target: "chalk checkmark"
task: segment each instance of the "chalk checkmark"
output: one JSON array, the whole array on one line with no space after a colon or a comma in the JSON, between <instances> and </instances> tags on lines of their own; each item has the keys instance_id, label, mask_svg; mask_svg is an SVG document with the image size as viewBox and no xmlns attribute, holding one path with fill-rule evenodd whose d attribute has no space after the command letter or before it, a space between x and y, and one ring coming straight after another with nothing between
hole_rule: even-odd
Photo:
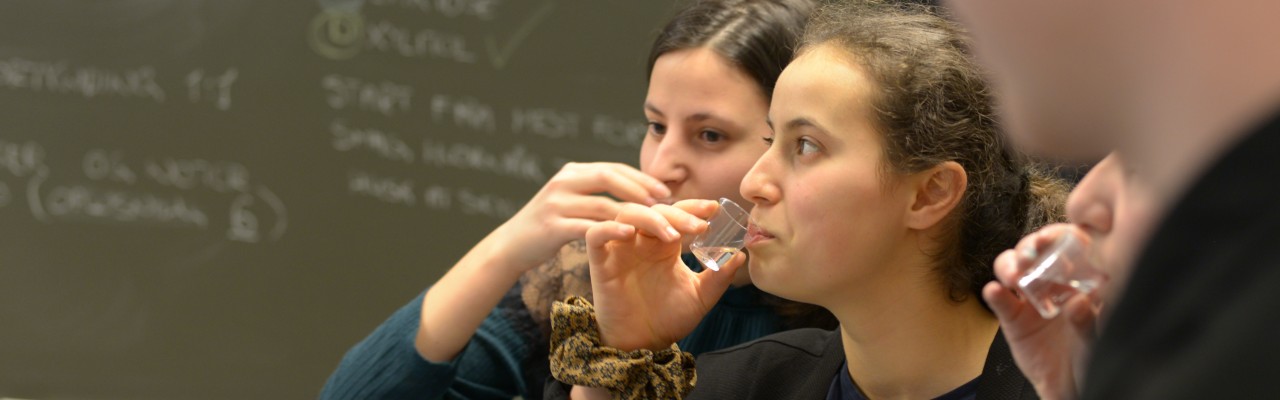
<instances>
[{"instance_id":1,"label":"chalk checkmark","mask_svg":"<svg viewBox=\"0 0 1280 400\"><path fill-rule=\"evenodd\" d=\"M557 1L553 0L546 2L531 14L511 35L507 40L505 45L499 46L498 42L493 35L488 35L485 39L487 52L494 67L498 70L504 69L512 54L533 31L555 8Z\"/></svg>"}]
</instances>

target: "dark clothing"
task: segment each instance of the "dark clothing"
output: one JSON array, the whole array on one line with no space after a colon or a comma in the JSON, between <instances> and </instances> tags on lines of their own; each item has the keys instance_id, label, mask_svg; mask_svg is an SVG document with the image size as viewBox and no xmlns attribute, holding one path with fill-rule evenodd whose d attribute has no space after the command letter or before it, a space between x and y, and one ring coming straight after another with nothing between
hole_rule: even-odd
<instances>
[{"instance_id":1,"label":"dark clothing","mask_svg":"<svg viewBox=\"0 0 1280 400\"><path fill-rule=\"evenodd\" d=\"M853 381L849 373L846 373L848 366L847 360L837 371L836 377L833 379L827 395L826 400L868 400L860 391L857 386ZM975 400L977 395L977 387L978 379L976 378L947 393L933 399L934 400Z\"/></svg>"},{"instance_id":2,"label":"dark clothing","mask_svg":"<svg viewBox=\"0 0 1280 400\"><path fill-rule=\"evenodd\" d=\"M693 399L826 399L832 379L846 361L839 330L799 329L772 335L731 348L705 353L697 358L697 385L687 398ZM1037 399L1034 389L1016 367L1003 336L998 334L994 337L982 374L978 379L977 399ZM546 399L568 399L569 386L550 380L546 388Z\"/></svg>"},{"instance_id":3,"label":"dark clothing","mask_svg":"<svg viewBox=\"0 0 1280 400\"><path fill-rule=\"evenodd\" d=\"M1276 397L1275 380L1280 374L1280 277L1280 129L1280 116L1267 122L1228 152L1190 187L1153 232L1094 349L1083 392L1085 399L1235 399Z\"/></svg>"}]
</instances>

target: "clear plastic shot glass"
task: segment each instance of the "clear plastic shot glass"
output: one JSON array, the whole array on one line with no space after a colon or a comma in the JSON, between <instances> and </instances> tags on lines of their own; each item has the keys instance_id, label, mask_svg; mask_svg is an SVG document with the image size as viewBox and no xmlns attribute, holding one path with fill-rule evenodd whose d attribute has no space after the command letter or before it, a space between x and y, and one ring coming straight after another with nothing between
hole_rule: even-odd
<instances>
[{"instance_id":1,"label":"clear plastic shot glass","mask_svg":"<svg viewBox=\"0 0 1280 400\"><path fill-rule=\"evenodd\" d=\"M1096 269L1087 254L1085 245L1081 237L1082 233L1073 229L1067 229L1051 246L1036 259L1032 266L1017 282L1017 289L1033 306L1044 319L1055 318L1061 311L1061 306L1077 293L1088 294L1106 282L1108 278L1106 274Z\"/></svg>"},{"instance_id":2,"label":"clear plastic shot glass","mask_svg":"<svg viewBox=\"0 0 1280 400\"><path fill-rule=\"evenodd\" d=\"M732 201L722 197L719 201L719 210L708 221L709 225L706 231L696 236L690 244L690 249L705 266L713 271L717 271L745 246L744 240L750 221L749 213Z\"/></svg>"}]
</instances>

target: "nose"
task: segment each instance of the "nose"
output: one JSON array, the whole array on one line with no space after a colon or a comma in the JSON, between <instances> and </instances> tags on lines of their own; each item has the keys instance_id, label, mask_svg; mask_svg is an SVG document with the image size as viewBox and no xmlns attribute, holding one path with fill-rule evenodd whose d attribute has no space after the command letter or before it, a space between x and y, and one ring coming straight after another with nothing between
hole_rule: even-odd
<instances>
[{"instance_id":1,"label":"nose","mask_svg":"<svg viewBox=\"0 0 1280 400\"><path fill-rule=\"evenodd\" d=\"M775 154L775 148L771 148L762 155L744 177L740 186L740 194L758 207L776 204L780 200L782 192L778 183L782 166Z\"/></svg>"},{"instance_id":2,"label":"nose","mask_svg":"<svg viewBox=\"0 0 1280 400\"><path fill-rule=\"evenodd\" d=\"M668 128L668 132L659 139L655 139L655 149L647 164L647 173L666 184L674 193L676 188L689 178L690 171L688 165L691 161L687 142L673 126Z\"/></svg>"}]
</instances>

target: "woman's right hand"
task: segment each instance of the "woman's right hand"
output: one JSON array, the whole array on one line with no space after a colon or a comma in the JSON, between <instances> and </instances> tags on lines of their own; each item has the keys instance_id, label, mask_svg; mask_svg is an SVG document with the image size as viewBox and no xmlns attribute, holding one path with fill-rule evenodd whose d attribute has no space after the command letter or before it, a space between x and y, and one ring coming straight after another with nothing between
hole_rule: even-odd
<instances>
[{"instance_id":1,"label":"woman's right hand","mask_svg":"<svg viewBox=\"0 0 1280 400\"><path fill-rule=\"evenodd\" d=\"M1070 224L1052 224L1023 238L1014 249L1007 250L998 256L994 264L994 271L998 281L989 283L984 287L983 296L997 316L1016 363L1043 399L1076 399L1084 360L1096 334L1095 327L1099 312L1100 299L1094 297L1097 291L1086 294L1076 294L1062 306L1062 315L1049 319L1043 319L1028 301L1011 291L1019 278L1032 266L1037 254L1046 250L1063 234L1072 234L1067 230L1074 229Z\"/></svg>"},{"instance_id":2,"label":"woman's right hand","mask_svg":"<svg viewBox=\"0 0 1280 400\"><path fill-rule=\"evenodd\" d=\"M586 236L591 268L591 277L595 311L603 345L624 350L648 349L661 351L691 332L716 303L732 282L735 272L744 263L745 255L738 255L718 271L708 269L696 274L681 261L681 236L704 232L707 228L706 220L717 210L718 203L707 200L688 200L671 205L641 206L634 204L625 205L615 220L602 222L590 228Z\"/></svg>"},{"instance_id":3,"label":"woman's right hand","mask_svg":"<svg viewBox=\"0 0 1280 400\"><path fill-rule=\"evenodd\" d=\"M567 163L510 219L492 233L489 239L500 239L504 244L502 248L519 250L509 254L513 259L511 265L520 267L518 273L537 266L553 258L560 248L571 241L583 238L588 228L597 222L614 219L623 203L597 194L607 193L624 202L652 205L671 196L671 191L660 181L626 164L598 162L594 163Z\"/></svg>"}]
</instances>

